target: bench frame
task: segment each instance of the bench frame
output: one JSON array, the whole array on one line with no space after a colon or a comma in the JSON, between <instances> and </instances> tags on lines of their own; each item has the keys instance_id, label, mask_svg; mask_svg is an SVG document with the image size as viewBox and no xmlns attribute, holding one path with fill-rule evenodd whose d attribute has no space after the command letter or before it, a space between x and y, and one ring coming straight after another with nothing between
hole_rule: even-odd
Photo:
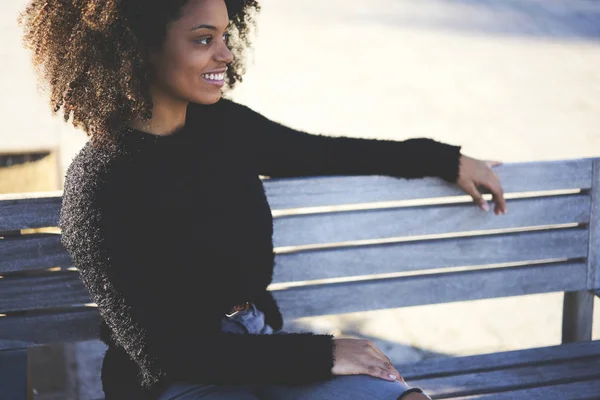
<instances>
[{"instance_id":1,"label":"bench frame","mask_svg":"<svg viewBox=\"0 0 600 400\"><path fill-rule=\"evenodd\" d=\"M27 361L27 348L48 343L79 341L94 338L97 334L98 314L88 305L84 305L87 293L75 290L58 300L52 298L52 288L74 287L78 279L60 243L56 229L62 192L47 192L0 196L0 235L7 240L0 247L0 275L6 275L4 282L0 278L0 288L8 291L9 295L0 296L0 313L4 312L14 322L6 324L8 317L0 317L0 386L10 398L32 398ZM285 212L298 207L324 207L339 204L340 192L344 192L344 204L354 204L378 201L409 201L432 197L457 196L463 193L435 178L401 181L391 177L318 177L263 180L275 219L275 245L289 265L293 265L295 256L304 257L312 250L302 249L297 255L293 249L288 252L289 241L301 235L300 241L319 237L303 229L293 228L299 235L293 235L288 223L295 223L296 212ZM578 289L565 291L563 309L562 344L591 341L592 331L594 295L600 295L600 158L534 163L508 164L497 169L502 181L506 182L505 191L528 187L527 175L541 176L540 181L557 178L556 189L584 188L570 197L576 202L585 197L590 205L585 222L575 229L585 229L588 235L587 246L585 288L578 284ZM320 311L309 305L304 310L296 310L293 305L298 303L296 292L281 287L281 282L286 282L282 274L272 286L286 318L340 312L363 311L355 305L345 309L333 305ZM420 304L436 304L436 300L426 299L419 303L367 301L363 309L379 309ZM66 312L63 308L53 319L53 309L47 304L64 304L60 301L70 301L77 306ZM53 277L31 275L41 267L52 268ZM18 300L11 300L11 291L28 304L27 312L20 312ZM353 290L364 290L369 294L379 288L358 282ZM32 288L29 294L21 295L26 282L35 282L41 289ZM40 323L45 327L38 337L31 333ZM316 288L317 302L328 302ZM31 313L30 307L37 304L43 312ZM50 226L47 233L27 231ZM540 190L538 183L532 184L531 191ZM367 187L363 190L348 191L353 185L357 188ZM582 260L574 260L573 266L581 266ZM408 206L398 212L412 212ZM11 375L3 375L1 371L11 371ZM510 214L513 200L508 200ZM301 223L311 223L307 216ZM301 247L313 241L296 244ZM355 232L362 232L358 223ZM32 246L30 239L35 239L36 246ZM525 293L509 292L511 296ZM414 372L413 377L425 376ZM553 290L541 290L537 294ZM455 301L450 298L441 302Z\"/></svg>"}]
</instances>

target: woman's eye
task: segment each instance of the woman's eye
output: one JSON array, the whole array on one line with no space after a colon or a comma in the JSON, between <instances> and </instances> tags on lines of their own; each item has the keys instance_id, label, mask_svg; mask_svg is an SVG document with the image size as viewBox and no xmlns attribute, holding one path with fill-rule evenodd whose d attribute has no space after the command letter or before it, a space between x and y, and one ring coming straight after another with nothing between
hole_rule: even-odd
<instances>
[{"instance_id":1,"label":"woman's eye","mask_svg":"<svg viewBox=\"0 0 600 400\"><path fill-rule=\"evenodd\" d=\"M206 38L201 38L194 41L200 44L206 45L210 44L210 43L212 39L211 37L204 37Z\"/></svg>"},{"instance_id":2,"label":"woman's eye","mask_svg":"<svg viewBox=\"0 0 600 400\"><path fill-rule=\"evenodd\" d=\"M226 41L229 39L230 35L229 33L224 33L223 36L223 40Z\"/></svg>"}]
</instances>

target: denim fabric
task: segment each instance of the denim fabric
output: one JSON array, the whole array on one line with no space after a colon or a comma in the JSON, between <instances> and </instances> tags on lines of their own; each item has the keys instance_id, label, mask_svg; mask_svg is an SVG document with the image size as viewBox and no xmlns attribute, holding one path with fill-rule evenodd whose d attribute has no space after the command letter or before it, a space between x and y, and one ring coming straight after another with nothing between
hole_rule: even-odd
<instances>
[{"instance_id":1,"label":"denim fabric","mask_svg":"<svg viewBox=\"0 0 600 400\"><path fill-rule=\"evenodd\" d=\"M395 400L411 387L399 381L388 381L366 375L345 375L343 376L335 376L330 380L296 386L274 385L229 385L195 384L180 382L173 383L159 396L158 400L261 400L345 400L349 399L358 400ZM221 326L222 331L243 334L276 334L283 333L283 331L274 331L264 320L264 314L252 304L252 308L242 311L231 317L223 317Z\"/></svg>"}]
</instances>

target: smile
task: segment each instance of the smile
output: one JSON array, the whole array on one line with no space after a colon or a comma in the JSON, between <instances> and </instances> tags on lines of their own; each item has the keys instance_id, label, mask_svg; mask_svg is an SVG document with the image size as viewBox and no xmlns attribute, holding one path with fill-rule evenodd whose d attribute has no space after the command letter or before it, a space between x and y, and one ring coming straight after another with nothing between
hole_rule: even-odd
<instances>
[{"instance_id":1,"label":"smile","mask_svg":"<svg viewBox=\"0 0 600 400\"><path fill-rule=\"evenodd\" d=\"M211 73L207 74L201 74L202 77L206 80L211 83L219 84L220 83L224 83L225 75L225 73Z\"/></svg>"}]
</instances>

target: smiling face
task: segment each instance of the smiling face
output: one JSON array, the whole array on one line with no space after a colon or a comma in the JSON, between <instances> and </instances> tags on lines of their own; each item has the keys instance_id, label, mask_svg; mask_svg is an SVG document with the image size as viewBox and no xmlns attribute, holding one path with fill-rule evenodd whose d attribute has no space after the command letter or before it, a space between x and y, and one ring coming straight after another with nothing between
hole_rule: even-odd
<instances>
[{"instance_id":1,"label":"smiling face","mask_svg":"<svg viewBox=\"0 0 600 400\"><path fill-rule=\"evenodd\" d=\"M153 94L163 97L167 96L176 101L191 102L203 104L211 104L217 102L221 96L221 88L224 84L227 65L232 62L233 56L225 42L229 21L227 9L224 0L189 0L182 9L180 18L167 24L165 39L161 49L152 53L152 62L155 71L151 83Z\"/></svg>"}]
</instances>

